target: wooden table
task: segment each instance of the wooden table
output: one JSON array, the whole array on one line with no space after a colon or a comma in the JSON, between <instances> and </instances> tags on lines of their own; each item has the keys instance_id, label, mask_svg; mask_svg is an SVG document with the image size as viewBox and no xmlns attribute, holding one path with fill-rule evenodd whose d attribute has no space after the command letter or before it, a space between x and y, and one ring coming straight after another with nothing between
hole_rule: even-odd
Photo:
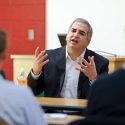
<instances>
[{"instance_id":1,"label":"wooden table","mask_svg":"<svg viewBox=\"0 0 125 125\"><path fill-rule=\"evenodd\" d=\"M113 72L118 69L122 67L125 62L125 57L108 57L109 61L109 71L110 73Z\"/></svg>"},{"instance_id":2,"label":"wooden table","mask_svg":"<svg viewBox=\"0 0 125 125\"><path fill-rule=\"evenodd\" d=\"M72 99L60 98L56 98L42 97L36 97L36 99L41 106L45 109L54 109L58 110L56 109L65 110L73 110L80 111L86 108L87 106L87 102L89 102L85 99Z\"/></svg>"}]
</instances>

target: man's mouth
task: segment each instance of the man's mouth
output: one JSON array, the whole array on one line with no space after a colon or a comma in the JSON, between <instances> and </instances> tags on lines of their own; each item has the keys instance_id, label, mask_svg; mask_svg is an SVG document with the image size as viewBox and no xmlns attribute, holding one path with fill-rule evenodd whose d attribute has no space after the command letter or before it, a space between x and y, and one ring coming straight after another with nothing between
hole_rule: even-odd
<instances>
[{"instance_id":1,"label":"man's mouth","mask_svg":"<svg viewBox=\"0 0 125 125\"><path fill-rule=\"evenodd\" d=\"M78 44L78 41L74 39L72 39L71 42L76 44L77 42Z\"/></svg>"}]
</instances>

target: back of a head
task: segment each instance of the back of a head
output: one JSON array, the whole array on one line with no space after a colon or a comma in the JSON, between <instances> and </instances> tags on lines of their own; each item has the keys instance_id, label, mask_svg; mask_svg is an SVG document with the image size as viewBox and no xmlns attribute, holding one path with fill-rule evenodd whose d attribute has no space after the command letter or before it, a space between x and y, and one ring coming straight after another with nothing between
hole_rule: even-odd
<instances>
[{"instance_id":1,"label":"back of a head","mask_svg":"<svg viewBox=\"0 0 125 125\"><path fill-rule=\"evenodd\" d=\"M7 35L5 31L0 29L0 60L4 60L5 58L5 51L7 47Z\"/></svg>"},{"instance_id":2,"label":"back of a head","mask_svg":"<svg viewBox=\"0 0 125 125\"><path fill-rule=\"evenodd\" d=\"M0 118L0 125L9 125L4 119Z\"/></svg>"},{"instance_id":3,"label":"back of a head","mask_svg":"<svg viewBox=\"0 0 125 125\"><path fill-rule=\"evenodd\" d=\"M1 54L4 50L5 52L5 50L7 46L7 36L6 32L0 29L0 52Z\"/></svg>"},{"instance_id":4,"label":"back of a head","mask_svg":"<svg viewBox=\"0 0 125 125\"><path fill-rule=\"evenodd\" d=\"M0 70L0 74L5 80L6 78L6 76L3 70Z\"/></svg>"}]
</instances>

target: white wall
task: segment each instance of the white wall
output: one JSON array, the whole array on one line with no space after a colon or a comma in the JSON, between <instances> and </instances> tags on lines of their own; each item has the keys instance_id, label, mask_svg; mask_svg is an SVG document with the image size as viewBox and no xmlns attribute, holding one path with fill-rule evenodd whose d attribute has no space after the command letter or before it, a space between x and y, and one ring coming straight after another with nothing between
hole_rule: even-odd
<instances>
[{"instance_id":1,"label":"white wall","mask_svg":"<svg viewBox=\"0 0 125 125\"><path fill-rule=\"evenodd\" d=\"M71 23L75 18L80 17L87 19L89 21L93 28L94 33L90 44L88 48L95 50L107 51L108 52L117 54L122 56L124 55L125 57L125 0L47 0L46 15L46 30L46 40L47 40L46 44L46 48L49 49L60 47L60 44L57 35L59 33L67 33L68 28Z\"/></svg>"}]
</instances>

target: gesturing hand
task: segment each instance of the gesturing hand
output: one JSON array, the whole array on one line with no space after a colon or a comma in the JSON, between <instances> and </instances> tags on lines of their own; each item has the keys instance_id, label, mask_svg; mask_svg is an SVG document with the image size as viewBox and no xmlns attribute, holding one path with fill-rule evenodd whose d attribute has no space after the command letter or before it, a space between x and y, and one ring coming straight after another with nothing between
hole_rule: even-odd
<instances>
[{"instance_id":1,"label":"gesturing hand","mask_svg":"<svg viewBox=\"0 0 125 125\"><path fill-rule=\"evenodd\" d=\"M37 47L35 51L35 58L33 68L33 72L35 75L39 75L44 65L48 63L49 61L49 59L46 59L48 55L46 54L45 50L44 50L40 52L39 47Z\"/></svg>"},{"instance_id":2,"label":"gesturing hand","mask_svg":"<svg viewBox=\"0 0 125 125\"><path fill-rule=\"evenodd\" d=\"M94 60L94 56L90 57L91 56L88 57L89 61L88 63L85 59L81 60L84 62L82 63L78 62L78 64L81 66L76 68L78 70L79 70L85 74L89 79L89 80L93 80L97 77L97 73Z\"/></svg>"}]
</instances>

